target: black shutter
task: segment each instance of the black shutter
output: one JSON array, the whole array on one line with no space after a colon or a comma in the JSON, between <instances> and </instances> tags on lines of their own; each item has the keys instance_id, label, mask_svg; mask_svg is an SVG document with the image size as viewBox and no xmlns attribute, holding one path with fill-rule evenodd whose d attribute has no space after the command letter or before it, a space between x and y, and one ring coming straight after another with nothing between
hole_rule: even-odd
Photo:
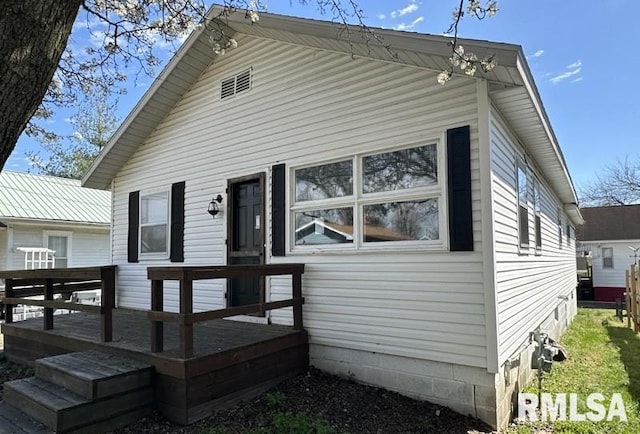
<instances>
[{"instance_id":1,"label":"black shutter","mask_svg":"<svg viewBox=\"0 0 640 434\"><path fill-rule=\"evenodd\" d=\"M128 217L128 262L132 263L134 262L138 262L138 242L139 220L139 191L129 192Z\"/></svg>"},{"instance_id":2,"label":"black shutter","mask_svg":"<svg viewBox=\"0 0 640 434\"><path fill-rule=\"evenodd\" d=\"M448 188L449 223L450 251L473 251L473 231L471 185L470 142L470 126L465 126L447 130Z\"/></svg>"},{"instance_id":3,"label":"black shutter","mask_svg":"<svg viewBox=\"0 0 640 434\"><path fill-rule=\"evenodd\" d=\"M171 199L171 221L170 244L170 262L184 262L184 207L185 181L172 184Z\"/></svg>"},{"instance_id":4,"label":"black shutter","mask_svg":"<svg viewBox=\"0 0 640 434\"><path fill-rule=\"evenodd\" d=\"M272 166L272 256L285 256L285 227L286 205L285 164L280 164Z\"/></svg>"}]
</instances>

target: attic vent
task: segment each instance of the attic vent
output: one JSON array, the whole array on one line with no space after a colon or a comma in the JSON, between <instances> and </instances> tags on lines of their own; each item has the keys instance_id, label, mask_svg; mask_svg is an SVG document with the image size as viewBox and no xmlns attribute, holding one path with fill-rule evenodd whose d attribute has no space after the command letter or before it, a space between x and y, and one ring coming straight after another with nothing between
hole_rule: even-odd
<instances>
[{"instance_id":1,"label":"attic vent","mask_svg":"<svg viewBox=\"0 0 640 434\"><path fill-rule=\"evenodd\" d=\"M251 87L251 68L232 77L225 79L221 82L221 99L229 98L239 93L249 90Z\"/></svg>"}]
</instances>

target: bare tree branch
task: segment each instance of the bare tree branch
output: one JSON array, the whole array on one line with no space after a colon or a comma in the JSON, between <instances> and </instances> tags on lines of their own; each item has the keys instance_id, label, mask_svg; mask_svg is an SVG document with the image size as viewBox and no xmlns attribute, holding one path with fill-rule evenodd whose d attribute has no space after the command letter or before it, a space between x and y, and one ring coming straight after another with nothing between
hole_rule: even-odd
<instances>
[{"instance_id":1,"label":"bare tree branch","mask_svg":"<svg viewBox=\"0 0 640 434\"><path fill-rule=\"evenodd\" d=\"M582 187L580 192L581 199L581 203L594 206L610 206L634 204L640 203L640 159L632 160L627 156L624 160L619 160L614 164L605 167L600 174L596 175L596 178Z\"/></svg>"}]
</instances>

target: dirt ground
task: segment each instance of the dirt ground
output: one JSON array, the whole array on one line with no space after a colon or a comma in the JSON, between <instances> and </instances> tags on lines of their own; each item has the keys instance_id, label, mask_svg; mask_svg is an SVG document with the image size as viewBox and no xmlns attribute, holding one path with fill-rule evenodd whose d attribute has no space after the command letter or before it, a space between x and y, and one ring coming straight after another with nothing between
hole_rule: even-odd
<instances>
[{"instance_id":1,"label":"dirt ground","mask_svg":"<svg viewBox=\"0 0 640 434\"><path fill-rule=\"evenodd\" d=\"M119 434L144 432L149 433L216 433L280 432L272 427L274 418L283 417L293 420L298 415L305 415L307 419L321 418L326 421L331 432L340 433L416 433L471 434L492 433L490 427L476 419L458 414L446 408L429 403L413 400L395 393L363 385L327 374L312 368L309 372L291 379L253 400L219 412L209 418L187 427L172 424L156 413L149 417L118 431ZM325 432L321 430L298 430L289 428L291 433Z\"/></svg>"}]
</instances>

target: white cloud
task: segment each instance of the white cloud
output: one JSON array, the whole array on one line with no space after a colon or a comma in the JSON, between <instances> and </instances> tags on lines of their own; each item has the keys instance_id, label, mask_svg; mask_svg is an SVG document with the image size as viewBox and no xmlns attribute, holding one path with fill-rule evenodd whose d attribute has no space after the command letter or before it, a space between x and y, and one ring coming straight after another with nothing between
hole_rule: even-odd
<instances>
[{"instance_id":1,"label":"white cloud","mask_svg":"<svg viewBox=\"0 0 640 434\"><path fill-rule=\"evenodd\" d=\"M572 81L574 83L579 82L583 80L583 77L578 77Z\"/></svg>"},{"instance_id":2,"label":"white cloud","mask_svg":"<svg viewBox=\"0 0 640 434\"><path fill-rule=\"evenodd\" d=\"M567 71L553 77L549 80L551 83L556 84L569 78L574 77L574 79L572 82L580 81L583 78L579 77L576 77L581 71L582 62L579 60L574 62L566 67Z\"/></svg>"},{"instance_id":3,"label":"white cloud","mask_svg":"<svg viewBox=\"0 0 640 434\"><path fill-rule=\"evenodd\" d=\"M416 12L419 8L418 4L413 0L406 6L404 8L393 11L390 14L392 18L395 18L403 16L412 13Z\"/></svg>"},{"instance_id":4,"label":"white cloud","mask_svg":"<svg viewBox=\"0 0 640 434\"><path fill-rule=\"evenodd\" d=\"M382 14L378 14L377 17L379 20L383 20L386 19L386 15L381 13Z\"/></svg>"},{"instance_id":5,"label":"white cloud","mask_svg":"<svg viewBox=\"0 0 640 434\"><path fill-rule=\"evenodd\" d=\"M401 23L394 27L395 30L406 31L412 31L415 27L415 26L423 21L424 21L424 17L420 16L408 24L404 23Z\"/></svg>"},{"instance_id":6,"label":"white cloud","mask_svg":"<svg viewBox=\"0 0 640 434\"><path fill-rule=\"evenodd\" d=\"M536 57L540 57L544 54L544 50L539 50L535 52L532 56L533 57L538 58Z\"/></svg>"}]
</instances>

